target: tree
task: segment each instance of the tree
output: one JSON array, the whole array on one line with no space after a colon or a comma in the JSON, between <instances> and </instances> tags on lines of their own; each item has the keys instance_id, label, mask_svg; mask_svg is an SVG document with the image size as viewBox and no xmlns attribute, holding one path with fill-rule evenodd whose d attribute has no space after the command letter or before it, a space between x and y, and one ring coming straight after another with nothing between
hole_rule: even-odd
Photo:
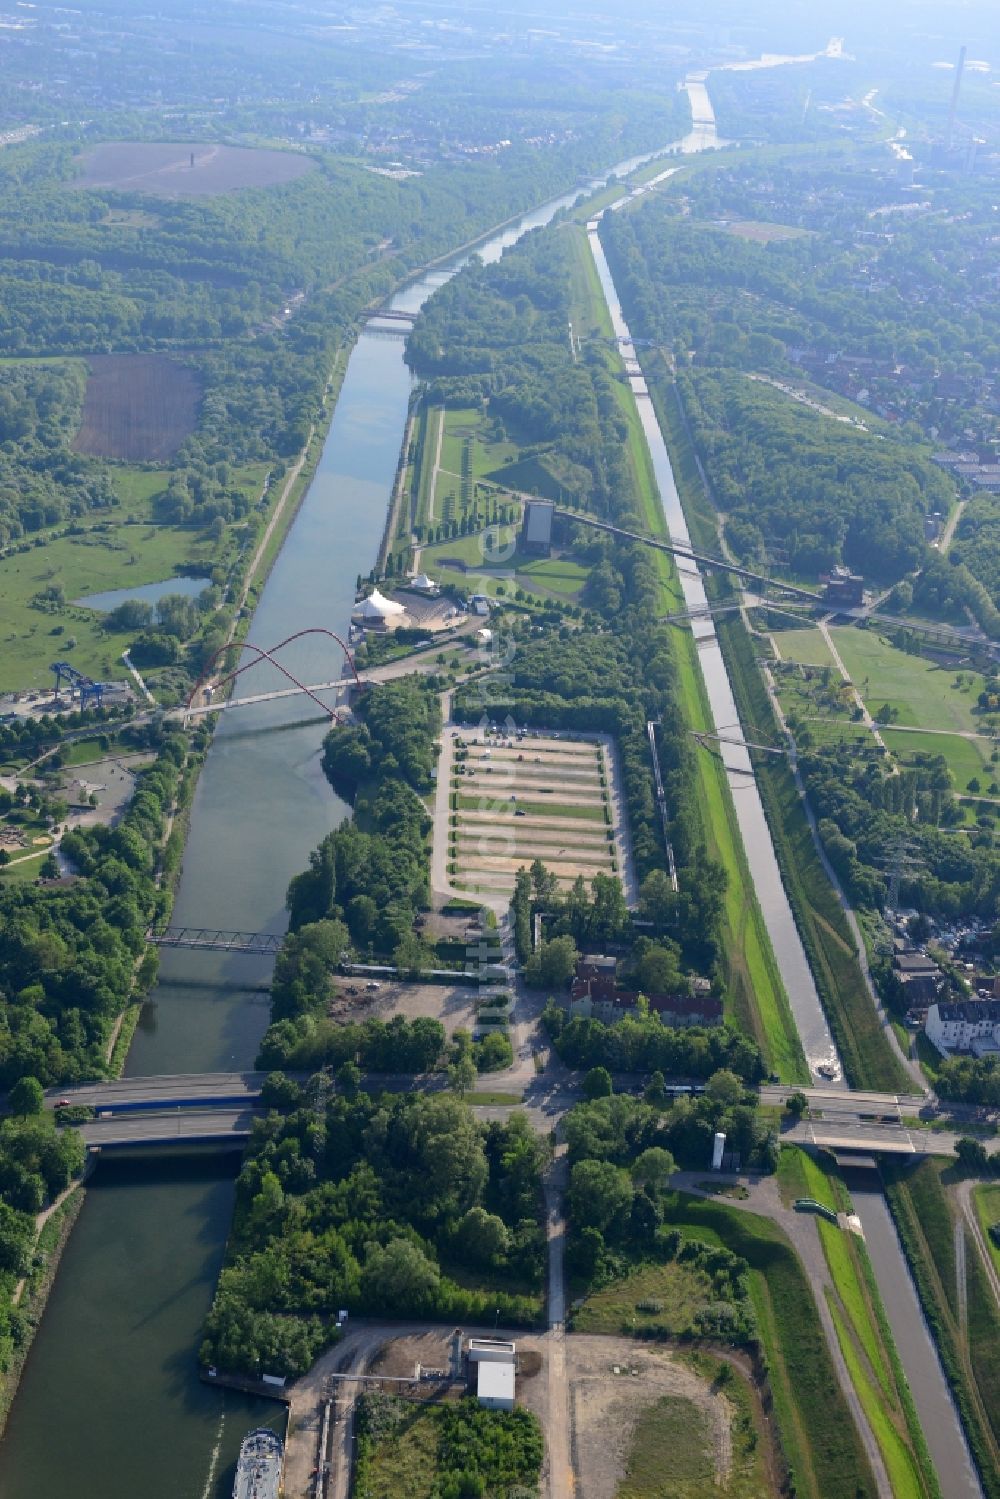
<instances>
[{"instance_id":1,"label":"tree","mask_svg":"<svg viewBox=\"0 0 1000 1499\"><path fill-rule=\"evenodd\" d=\"M582 1228L593 1227L605 1232L617 1216L624 1213L631 1205L633 1193L632 1183L626 1171L608 1162L595 1160L583 1160L572 1166L568 1196L569 1211L575 1227Z\"/></svg>"},{"instance_id":2,"label":"tree","mask_svg":"<svg viewBox=\"0 0 1000 1499\"><path fill-rule=\"evenodd\" d=\"M643 1151L636 1159L632 1167L632 1179L637 1185L649 1188L662 1189L676 1169L676 1163L670 1151L662 1147L652 1146Z\"/></svg>"},{"instance_id":3,"label":"tree","mask_svg":"<svg viewBox=\"0 0 1000 1499\"><path fill-rule=\"evenodd\" d=\"M412 1316L432 1309L439 1285L440 1271L414 1243L408 1239L394 1238L385 1246L371 1245L361 1276L361 1293L367 1308L374 1313L398 1313Z\"/></svg>"},{"instance_id":4,"label":"tree","mask_svg":"<svg viewBox=\"0 0 1000 1499\"><path fill-rule=\"evenodd\" d=\"M468 1211L459 1223L456 1236L462 1254L476 1264L487 1267L506 1253L510 1240L509 1232L501 1217L488 1212L480 1206L475 1206Z\"/></svg>"},{"instance_id":5,"label":"tree","mask_svg":"<svg viewBox=\"0 0 1000 1499\"><path fill-rule=\"evenodd\" d=\"M423 967L426 965L428 955L425 946L415 933L409 931L396 947L393 954L393 962L399 974L404 974L411 981L419 981Z\"/></svg>"},{"instance_id":6,"label":"tree","mask_svg":"<svg viewBox=\"0 0 1000 1499\"><path fill-rule=\"evenodd\" d=\"M720 1069L709 1078L705 1087L705 1095L714 1101L727 1107L732 1107L741 1102L744 1092L744 1085L741 1079L733 1072L727 1069Z\"/></svg>"},{"instance_id":7,"label":"tree","mask_svg":"<svg viewBox=\"0 0 1000 1499\"><path fill-rule=\"evenodd\" d=\"M336 1074L336 1081L339 1091L346 1097L350 1099L355 1098L360 1088L362 1077L360 1068L352 1061L345 1061L338 1070Z\"/></svg>"},{"instance_id":8,"label":"tree","mask_svg":"<svg viewBox=\"0 0 1000 1499\"><path fill-rule=\"evenodd\" d=\"M980 1140L970 1137L962 1137L956 1142L955 1153L958 1161L965 1171L972 1173L981 1173L988 1169L990 1163L988 1153L984 1144Z\"/></svg>"},{"instance_id":9,"label":"tree","mask_svg":"<svg viewBox=\"0 0 1000 1499\"><path fill-rule=\"evenodd\" d=\"M796 1091L789 1095L786 1101L785 1107L788 1113L797 1118L800 1118L808 1108L808 1100L805 1094L800 1091Z\"/></svg>"},{"instance_id":10,"label":"tree","mask_svg":"<svg viewBox=\"0 0 1000 1499\"><path fill-rule=\"evenodd\" d=\"M40 1114L44 1107L44 1092L41 1084L34 1076L24 1076L15 1083L9 1095L9 1102L12 1113L21 1117Z\"/></svg>"},{"instance_id":11,"label":"tree","mask_svg":"<svg viewBox=\"0 0 1000 1499\"><path fill-rule=\"evenodd\" d=\"M462 1097L474 1086L478 1075L476 1064L471 1055L464 1054L448 1067L449 1083L452 1089Z\"/></svg>"},{"instance_id":12,"label":"tree","mask_svg":"<svg viewBox=\"0 0 1000 1499\"><path fill-rule=\"evenodd\" d=\"M261 1088L261 1101L265 1107L283 1112L288 1112L300 1105L302 1098L302 1090L298 1083L287 1077L280 1071L273 1071L265 1079Z\"/></svg>"},{"instance_id":13,"label":"tree","mask_svg":"<svg viewBox=\"0 0 1000 1499\"><path fill-rule=\"evenodd\" d=\"M613 1084L609 1071L602 1065L589 1070L583 1081L583 1092L586 1099L591 1100L612 1096Z\"/></svg>"},{"instance_id":14,"label":"tree","mask_svg":"<svg viewBox=\"0 0 1000 1499\"><path fill-rule=\"evenodd\" d=\"M532 955L525 966L525 981L529 986L538 988L563 989L574 972L578 958L578 951L572 936L560 936L548 941L542 941L537 952Z\"/></svg>"}]
</instances>

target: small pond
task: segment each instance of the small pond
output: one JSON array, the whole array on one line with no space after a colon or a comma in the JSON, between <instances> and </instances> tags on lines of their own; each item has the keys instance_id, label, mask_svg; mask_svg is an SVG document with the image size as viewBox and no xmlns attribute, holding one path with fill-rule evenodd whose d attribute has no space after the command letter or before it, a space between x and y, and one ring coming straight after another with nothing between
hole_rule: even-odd
<instances>
[{"instance_id":1,"label":"small pond","mask_svg":"<svg viewBox=\"0 0 1000 1499\"><path fill-rule=\"evenodd\" d=\"M191 598L198 596L210 586L211 579L205 577L178 576L157 582L93 594L74 600L75 604L102 612L109 612L127 600L138 599L154 605L164 596L178 594Z\"/></svg>"}]
</instances>

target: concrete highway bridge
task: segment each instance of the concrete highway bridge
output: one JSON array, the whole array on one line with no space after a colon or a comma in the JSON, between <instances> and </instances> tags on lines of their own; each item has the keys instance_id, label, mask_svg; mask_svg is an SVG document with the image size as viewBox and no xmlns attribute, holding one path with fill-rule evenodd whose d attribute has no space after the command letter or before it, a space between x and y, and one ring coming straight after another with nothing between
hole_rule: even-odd
<instances>
[{"instance_id":1,"label":"concrete highway bridge","mask_svg":"<svg viewBox=\"0 0 1000 1499\"><path fill-rule=\"evenodd\" d=\"M47 1102L90 1106L99 1116L78 1127L89 1149L132 1146L176 1147L204 1143L242 1143L249 1135L258 1112L261 1089L267 1073L248 1072L125 1078L48 1092ZM809 1102L809 1117L785 1124L780 1133L783 1141L834 1151L842 1159L887 1155L952 1155L963 1128L922 1096L819 1088L803 1089L767 1085L761 1089L761 1103L782 1106L790 1094L801 1091ZM372 1085L396 1089L414 1087L414 1078L395 1077L371 1078ZM905 1122L918 1116L944 1127L920 1128ZM561 1106L569 1107L578 1090L570 1086ZM1000 1151L1000 1136L986 1142L989 1151ZM503 1074L492 1080L502 1087ZM291 1074L301 1082L307 1074ZM524 1101L532 1109L530 1095Z\"/></svg>"}]
</instances>

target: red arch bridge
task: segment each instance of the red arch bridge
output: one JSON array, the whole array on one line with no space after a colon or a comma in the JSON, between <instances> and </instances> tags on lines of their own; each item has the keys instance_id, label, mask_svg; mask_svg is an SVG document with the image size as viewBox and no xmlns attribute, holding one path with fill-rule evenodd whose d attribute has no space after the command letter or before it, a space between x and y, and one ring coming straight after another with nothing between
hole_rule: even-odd
<instances>
[{"instance_id":1,"label":"red arch bridge","mask_svg":"<svg viewBox=\"0 0 1000 1499\"><path fill-rule=\"evenodd\" d=\"M193 689L181 713L185 721L213 713L303 694L312 699L326 716L341 722L341 715L318 695L322 692L346 693L352 686L359 688L364 685L358 673L353 656L347 645L337 633L324 627L310 627L298 631L266 650L248 641L231 641L214 653L205 671ZM277 653L299 639L315 635L327 637L339 646L345 657L340 678L326 682L305 684L277 657ZM242 697L229 696L229 690L243 673L262 662L272 665L288 682L289 686ZM219 676L215 673L220 662L224 663L231 652L252 652L252 658Z\"/></svg>"}]
</instances>

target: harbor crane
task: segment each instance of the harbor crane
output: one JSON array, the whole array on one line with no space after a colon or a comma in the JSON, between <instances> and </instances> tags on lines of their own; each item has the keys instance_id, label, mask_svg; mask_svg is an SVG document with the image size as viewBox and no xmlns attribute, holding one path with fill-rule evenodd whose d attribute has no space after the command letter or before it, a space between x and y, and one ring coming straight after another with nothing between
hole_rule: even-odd
<instances>
[{"instance_id":1,"label":"harbor crane","mask_svg":"<svg viewBox=\"0 0 1000 1499\"><path fill-rule=\"evenodd\" d=\"M74 691L79 692L80 706L83 710L92 703L98 707L102 706L105 684L92 679L82 673L69 663L62 661L51 663L50 669L55 675L54 694L56 698L60 697L63 681L67 684L71 696Z\"/></svg>"}]
</instances>

